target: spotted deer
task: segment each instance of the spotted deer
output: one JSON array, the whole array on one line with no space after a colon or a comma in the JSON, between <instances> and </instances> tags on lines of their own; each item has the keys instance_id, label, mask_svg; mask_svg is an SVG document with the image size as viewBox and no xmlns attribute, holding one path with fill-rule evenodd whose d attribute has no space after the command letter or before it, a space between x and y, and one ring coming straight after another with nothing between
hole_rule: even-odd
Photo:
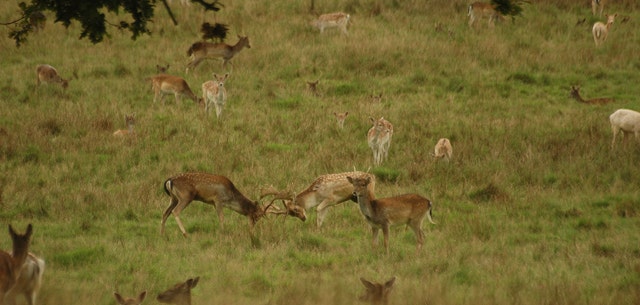
<instances>
[{"instance_id":1,"label":"spotted deer","mask_svg":"<svg viewBox=\"0 0 640 305\"><path fill-rule=\"evenodd\" d=\"M125 297L121 296L118 292L114 292L114 296L118 303L122 305L139 305L142 303L146 296L147 292L143 290L138 296L133 298Z\"/></svg>"},{"instance_id":2,"label":"spotted deer","mask_svg":"<svg viewBox=\"0 0 640 305\"><path fill-rule=\"evenodd\" d=\"M387 158L393 134L393 125L382 117L376 120L370 116L370 120L373 125L369 130L367 134L367 138L368 144L371 149L373 153L374 161L374 165L378 166Z\"/></svg>"},{"instance_id":3,"label":"spotted deer","mask_svg":"<svg viewBox=\"0 0 640 305\"><path fill-rule=\"evenodd\" d=\"M364 294L360 296L360 301L367 302L373 305L389 305L389 296L394 286L396 280L395 276L383 283L376 283L369 281L362 277L360 279L366 290Z\"/></svg>"},{"instance_id":4,"label":"spotted deer","mask_svg":"<svg viewBox=\"0 0 640 305\"><path fill-rule=\"evenodd\" d=\"M333 112L334 115L337 121L338 126L340 129L344 129L344 123L346 119L349 114L349 112L345 112L341 113Z\"/></svg>"},{"instance_id":5,"label":"spotted deer","mask_svg":"<svg viewBox=\"0 0 640 305\"><path fill-rule=\"evenodd\" d=\"M128 128L129 129L120 129L114 132L112 136L119 137L134 136L135 134L134 128L135 122L135 113L127 115L125 115L125 122Z\"/></svg>"},{"instance_id":6,"label":"spotted deer","mask_svg":"<svg viewBox=\"0 0 640 305\"><path fill-rule=\"evenodd\" d=\"M443 159L449 162L452 156L452 146L449 139L445 138L440 138L442 139L439 139L435 146L433 156L437 159L445 158Z\"/></svg>"},{"instance_id":7,"label":"spotted deer","mask_svg":"<svg viewBox=\"0 0 640 305\"><path fill-rule=\"evenodd\" d=\"M150 78L154 94L154 104L157 100L159 98L163 105L165 104L164 99L165 95L172 94L175 96L175 100L177 104L180 104L183 96L192 99L196 104L200 104L201 99L195 95L187 83L183 78L176 76L165 74L159 74Z\"/></svg>"},{"instance_id":8,"label":"spotted deer","mask_svg":"<svg viewBox=\"0 0 640 305\"><path fill-rule=\"evenodd\" d=\"M63 89L67 89L69 84L69 80L64 79L60 76L58 72L53 66L47 64L43 64L36 67L37 81L36 86L39 87L43 83L47 83L60 84Z\"/></svg>"},{"instance_id":9,"label":"spotted deer","mask_svg":"<svg viewBox=\"0 0 640 305\"><path fill-rule=\"evenodd\" d=\"M605 14L607 18L607 23L605 24L601 22L596 22L592 28L592 32L594 40L596 47L598 47L607 40L608 33L615 20L616 14L611 15Z\"/></svg>"},{"instance_id":10,"label":"spotted deer","mask_svg":"<svg viewBox=\"0 0 640 305\"><path fill-rule=\"evenodd\" d=\"M23 295L26 300L28 305L35 305L36 303L37 296L42 285L42 280L45 268L45 261L32 253L28 253L27 259L26 259L15 285L5 297L5 300L8 305L12 305L16 304L16 299L18 295Z\"/></svg>"},{"instance_id":11,"label":"spotted deer","mask_svg":"<svg viewBox=\"0 0 640 305\"><path fill-rule=\"evenodd\" d=\"M219 58L223 60L223 67L225 67L235 55L245 48L251 48L250 42L248 37L238 35L239 40L235 45L231 46L225 43L220 43L198 42L192 44L186 53L190 57L190 61L187 66L186 71L187 74L191 68L193 71L204 59L215 59Z\"/></svg>"},{"instance_id":12,"label":"spotted deer","mask_svg":"<svg viewBox=\"0 0 640 305\"><path fill-rule=\"evenodd\" d=\"M12 240L12 252L10 253L0 250L0 303L4 303L3 302L10 292L17 284L25 264L27 262L29 254L29 249L33 228L31 224L29 224L24 234L18 234L10 224L9 227L9 234Z\"/></svg>"},{"instance_id":13,"label":"spotted deer","mask_svg":"<svg viewBox=\"0 0 640 305\"><path fill-rule=\"evenodd\" d=\"M569 97L573 98L579 102L581 103L593 105L603 105L608 104L614 102L614 98L595 98L587 100L583 99L581 95L580 94L580 87L578 86L571 86L571 89Z\"/></svg>"},{"instance_id":14,"label":"spotted deer","mask_svg":"<svg viewBox=\"0 0 640 305\"><path fill-rule=\"evenodd\" d=\"M472 27L476 21L484 18L488 18L488 27L494 27L496 22L505 18L497 11L492 3L475 2L470 4L468 8L469 26Z\"/></svg>"},{"instance_id":15,"label":"spotted deer","mask_svg":"<svg viewBox=\"0 0 640 305\"><path fill-rule=\"evenodd\" d=\"M222 112L227 99L227 92L224 86L225 82L229 76L229 72L223 75L219 75L214 73L213 76L213 80L210 80L202 84L202 88L203 94L202 98L204 102L205 106L205 111L208 115L212 107L215 107L216 114L218 119L219 119Z\"/></svg>"},{"instance_id":16,"label":"spotted deer","mask_svg":"<svg viewBox=\"0 0 640 305\"><path fill-rule=\"evenodd\" d=\"M349 23L350 19L350 15L342 12L337 12L331 13L321 15L315 20L311 22L312 25L320 30L320 33L323 33L325 29L330 28L338 28L344 33L342 34L348 35L347 27Z\"/></svg>"},{"instance_id":17,"label":"spotted deer","mask_svg":"<svg viewBox=\"0 0 640 305\"><path fill-rule=\"evenodd\" d=\"M191 290L196 287L199 281L199 277L198 277L188 279L184 282L178 283L161 293L157 297L157 301L161 303L180 305L191 305Z\"/></svg>"}]
</instances>

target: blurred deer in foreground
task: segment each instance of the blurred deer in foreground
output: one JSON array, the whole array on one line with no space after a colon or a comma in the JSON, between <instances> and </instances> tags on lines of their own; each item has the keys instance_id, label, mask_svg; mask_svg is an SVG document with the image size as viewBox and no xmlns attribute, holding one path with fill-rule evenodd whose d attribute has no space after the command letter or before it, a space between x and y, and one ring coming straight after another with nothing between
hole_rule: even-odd
<instances>
[{"instance_id":1,"label":"blurred deer in foreground","mask_svg":"<svg viewBox=\"0 0 640 305\"><path fill-rule=\"evenodd\" d=\"M115 292L114 291L114 296L119 304L124 305L138 305L142 303L146 296L147 291L142 291L138 296L134 298L122 297L119 293Z\"/></svg>"},{"instance_id":2,"label":"blurred deer in foreground","mask_svg":"<svg viewBox=\"0 0 640 305\"><path fill-rule=\"evenodd\" d=\"M212 107L215 107L216 114L218 119L222 113L227 97L227 92L224 86L225 82L229 76L229 72L223 75L219 75L214 73L213 75L214 79L206 82L202 84L203 98L202 96L205 106L205 111L208 116Z\"/></svg>"},{"instance_id":3,"label":"blurred deer in foreground","mask_svg":"<svg viewBox=\"0 0 640 305\"><path fill-rule=\"evenodd\" d=\"M25 297L28 305L32 305L36 304L37 295L41 287L43 275L45 268L45 261L31 253L28 253L27 259L23 265L22 269L14 287L10 290L5 298L6 303L9 305L16 305L16 297L21 294Z\"/></svg>"},{"instance_id":4,"label":"blurred deer in foreground","mask_svg":"<svg viewBox=\"0 0 640 305\"><path fill-rule=\"evenodd\" d=\"M181 305L191 305L191 289L195 288L199 281L199 277L198 277L188 279L184 282L178 283L174 285L174 286L159 294L158 293L157 300L161 303Z\"/></svg>"},{"instance_id":5,"label":"blurred deer in foreground","mask_svg":"<svg viewBox=\"0 0 640 305\"><path fill-rule=\"evenodd\" d=\"M452 147L449 139L445 138L441 138L436 144L434 150L433 156L437 159L443 158L447 161L451 161L450 160L452 156Z\"/></svg>"},{"instance_id":6,"label":"blurred deer in foreground","mask_svg":"<svg viewBox=\"0 0 640 305\"><path fill-rule=\"evenodd\" d=\"M607 23L605 24L601 22L596 22L592 28L592 32L594 40L596 47L598 47L606 41L609 31L615 20L616 14L610 15L604 14L607 18Z\"/></svg>"},{"instance_id":7,"label":"blurred deer in foreground","mask_svg":"<svg viewBox=\"0 0 640 305\"><path fill-rule=\"evenodd\" d=\"M251 48L250 42L248 37L238 35L239 40L235 45L231 46L224 43L219 43L197 42L191 45L186 54L190 57L190 61L187 66L186 73L188 73L190 69L195 69L204 59L214 59L219 58L223 60L223 67L225 67L230 60L245 47Z\"/></svg>"},{"instance_id":8,"label":"blurred deer in foreground","mask_svg":"<svg viewBox=\"0 0 640 305\"><path fill-rule=\"evenodd\" d=\"M326 28L338 28L344 33L342 34L348 35L347 27L350 19L350 15L345 13L340 12L331 13L320 15L317 19L311 22L312 26L313 26L319 29L322 34Z\"/></svg>"},{"instance_id":9,"label":"blurred deer in foreground","mask_svg":"<svg viewBox=\"0 0 640 305\"><path fill-rule=\"evenodd\" d=\"M67 88L70 80L64 79L60 76L55 68L47 64L37 65L36 71L37 75L37 87L39 87L41 83L49 83L60 84L64 90Z\"/></svg>"},{"instance_id":10,"label":"blurred deer in foreground","mask_svg":"<svg viewBox=\"0 0 640 305\"><path fill-rule=\"evenodd\" d=\"M365 294L359 297L361 301L368 302L373 305L389 305L389 296L393 288L394 282L395 284L396 277L393 277L383 284L371 282L361 277L360 279L366 289Z\"/></svg>"},{"instance_id":11,"label":"blurred deer in foreground","mask_svg":"<svg viewBox=\"0 0 640 305\"><path fill-rule=\"evenodd\" d=\"M135 120L135 114L131 114L129 115L125 115L125 122L128 128L129 129L120 129L114 132L113 136L119 137L134 136L135 134L134 130Z\"/></svg>"},{"instance_id":12,"label":"blurred deer in foreground","mask_svg":"<svg viewBox=\"0 0 640 305\"><path fill-rule=\"evenodd\" d=\"M370 116L370 120L373 125L369 130L367 134L367 139L369 147L372 149L374 160L374 165L378 166L387 158L393 134L393 125L382 117L376 120Z\"/></svg>"},{"instance_id":13,"label":"blurred deer in foreground","mask_svg":"<svg viewBox=\"0 0 640 305\"><path fill-rule=\"evenodd\" d=\"M340 129L344 129L344 123L346 119L349 114L349 112L346 112L340 113L335 112L333 113L336 118L338 126Z\"/></svg>"},{"instance_id":14,"label":"blurred deer in foreground","mask_svg":"<svg viewBox=\"0 0 640 305\"><path fill-rule=\"evenodd\" d=\"M11 225L9 225L9 233L12 240L12 250L11 254L7 252L0 250L0 304L3 304L8 292L15 287L22 272L23 267L28 258L29 248L33 229L31 224L29 224L24 234L17 234Z\"/></svg>"}]
</instances>

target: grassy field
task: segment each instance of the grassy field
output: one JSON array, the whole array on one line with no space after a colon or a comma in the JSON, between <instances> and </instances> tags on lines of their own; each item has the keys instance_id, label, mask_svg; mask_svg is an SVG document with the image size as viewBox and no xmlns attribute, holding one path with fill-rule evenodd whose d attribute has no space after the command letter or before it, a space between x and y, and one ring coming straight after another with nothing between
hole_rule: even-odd
<instances>
[{"instance_id":1,"label":"grassy field","mask_svg":"<svg viewBox=\"0 0 640 305\"><path fill-rule=\"evenodd\" d=\"M0 169L0 221L23 231L28 223L34 223L33 251L48 262L38 304L114 304L113 291L132 296L145 289L150 294L143 304L156 304L155 295L169 286L193 276L202 277L193 294L193 304L353 304L363 289L358 277L379 281L398 276L391 304L638 304L640 300L640 145L629 140L612 150L608 116L619 107L640 110L639 3L616 0L604 11L630 17L629 21L615 23L604 46L596 50L591 34L594 18L586 1L533 1L515 21L469 29L465 1L381 1L377 0L315 1L318 12L345 11L353 15L348 37L333 29L321 34L310 25L309 1L237 1L223 1L225 8L215 15L173 4L180 26L174 26L158 6L151 34L134 41L112 27L110 37L97 46L79 38L80 28L76 23L67 29L49 19L47 28L18 49L8 37L9 27L0 27ZM257 223L255 239L248 234L248 219L227 209L225 227L221 230L213 207L195 201L180 215L190 236L183 238L174 219L168 219L166 236L159 235L161 216L169 201L162 186L165 179L183 171L202 171L228 176L247 197L257 200L260 187L268 185L301 191L319 175L371 168L377 176L376 193L379 198L414 191L433 200L436 225L425 224L426 242L422 252L416 254L414 233L401 227L392 230L390 254L381 247L371 250L371 231L353 202L332 207L322 229L315 228L315 211L305 223L293 218L271 216ZM156 64L171 64L168 72L185 78L196 93L212 73L232 73L227 81L228 101L220 121L186 99L179 106L168 96L166 105L155 104L147 78L155 74ZM231 30L228 44L237 42L236 34L249 35L252 47L239 53L227 70L217 61L206 61L186 76L187 48L198 39L202 20L228 23ZM370 117L383 116L394 124L395 132L388 159L376 168L365 139ZM73 78L67 91L52 85L35 88L35 66L44 62L55 66L63 77ZM613 97L617 102L603 106L582 105L568 97L570 85L580 85L584 97ZM429 155L441 136L452 140L454 155L451 163L437 162ZM114 139L112 132L125 127L124 115L136 112L136 139ZM17 1L0 2L0 21L16 18ZM350 111L343 130L338 129L332 112ZM306 82L319 79L319 98L306 92ZM11 249L10 240L5 232L0 248ZM371 103L370 95L383 93L382 103Z\"/></svg>"}]
</instances>

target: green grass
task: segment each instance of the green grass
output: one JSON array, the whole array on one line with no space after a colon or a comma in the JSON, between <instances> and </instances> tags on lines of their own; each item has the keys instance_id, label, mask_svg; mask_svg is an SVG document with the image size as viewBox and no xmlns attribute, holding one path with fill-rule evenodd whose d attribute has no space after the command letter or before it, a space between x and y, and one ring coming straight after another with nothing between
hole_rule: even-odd
<instances>
[{"instance_id":1,"label":"green grass","mask_svg":"<svg viewBox=\"0 0 640 305\"><path fill-rule=\"evenodd\" d=\"M47 265L39 304L85 303L114 305L113 290L132 297L145 289L150 294L144 304L154 304L157 293L192 276L202 277L193 295L193 304L352 304L363 290L359 277L381 282L398 275L391 304L637 304L640 300L640 145L629 140L610 151L611 135L607 116L620 107L640 110L640 97L638 4L633 1L613 1L607 10L632 17L628 23L615 23L604 46L595 50L589 27L596 19L585 2L541 1L525 5L523 16L492 29L467 27L466 1L315 1L318 12L345 10L353 17L348 38L331 29L321 35L309 25L308 1L227 1L223 10L204 19L230 24L230 43L236 43L236 34L249 35L252 47L239 53L226 70L217 61L206 61L185 76L186 48L199 38L200 10L176 6L179 27L173 26L160 6L152 26L153 34L131 42L128 34L115 31L100 45L77 39L81 30L76 23L68 29L49 21L43 33L34 35L18 50L7 36L10 27L0 27L0 100L2 107L0 123L0 221L23 230L27 223L34 223L33 252L45 258ZM195 201L180 215L190 237L183 238L173 217L168 220L165 237L159 234L161 216L169 201L161 184L170 176L185 171L204 171L228 176L247 197L257 200L261 186L269 185L301 191L319 175L356 169L376 173L378 198L415 191L433 200L436 225L423 225L427 238L422 252L415 254L415 235L402 227L392 229L390 253L371 248L371 232L355 204L350 202L331 208L323 228L316 230L314 210L305 224L297 219L271 216L258 222L253 238L248 231L248 219L226 209L224 229L220 227L214 207ZM220 121L186 99L178 106L170 96L165 106L154 104L148 77L155 73L156 65L170 64L169 73L185 77L196 94L213 73L231 73L227 81L228 101ZM376 168L365 139L370 117L383 116L395 125L388 161ZM35 89L35 66L47 62L72 81L67 91L53 85ZM589 107L568 98L570 85L580 85L583 97L615 97L615 104ZM435 162L430 153L440 137L451 138L454 151L452 162ZM124 115L135 111L137 139L124 140L111 137L114 130L125 128ZM14 20L18 2L0 3L0 20ZM350 111L343 130L338 129L332 112ZM308 93L305 82L319 79L319 97ZM382 103L374 105L368 96L383 93ZM10 238L0 238L1 249L11 249ZM590 24L575 26L577 20L586 17ZM446 32L434 30L440 22Z\"/></svg>"}]
</instances>

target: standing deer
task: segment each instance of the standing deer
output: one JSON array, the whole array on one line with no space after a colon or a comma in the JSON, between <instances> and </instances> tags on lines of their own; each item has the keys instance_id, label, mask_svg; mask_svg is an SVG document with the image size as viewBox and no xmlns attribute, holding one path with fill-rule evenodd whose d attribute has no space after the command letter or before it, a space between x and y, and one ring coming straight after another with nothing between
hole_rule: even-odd
<instances>
[{"instance_id":1,"label":"standing deer","mask_svg":"<svg viewBox=\"0 0 640 305\"><path fill-rule=\"evenodd\" d=\"M342 34L348 35L347 27L350 19L350 15L342 12L336 12L332 13L320 15L317 19L311 22L311 25L318 28L322 34L326 28L338 28L344 33Z\"/></svg>"},{"instance_id":2,"label":"standing deer","mask_svg":"<svg viewBox=\"0 0 640 305\"><path fill-rule=\"evenodd\" d=\"M447 161L451 161L450 160L452 156L452 146L449 139L445 138L440 138L442 139L439 139L435 146L434 151L433 157L437 158L438 159L443 158Z\"/></svg>"},{"instance_id":3,"label":"standing deer","mask_svg":"<svg viewBox=\"0 0 640 305\"><path fill-rule=\"evenodd\" d=\"M269 206L263 209L259 203L250 200L242 194L228 178L223 176L204 173L197 173L193 172L180 174L167 179L164 183L165 192L171 197L170 204L163 214L161 225L161 234L164 234L166 219L173 214L184 237L188 235L179 217L182 210L186 208L193 200L200 201L214 206L216 210L221 227L224 227L224 219L223 208L228 208L248 217L251 230L255 226L256 222L265 215Z\"/></svg>"},{"instance_id":4,"label":"standing deer","mask_svg":"<svg viewBox=\"0 0 640 305\"><path fill-rule=\"evenodd\" d=\"M621 131L623 136L623 141L627 134L633 134L636 140L640 142L640 113L632 110L626 109L619 109L612 113L609 117L612 130L613 134L613 138L611 144L611 149L613 150L615 146L616 137Z\"/></svg>"},{"instance_id":5,"label":"standing deer","mask_svg":"<svg viewBox=\"0 0 640 305\"><path fill-rule=\"evenodd\" d=\"M143 290L137 297L133 298L124 297L119 294L120 293L114 292L114 296L119 304L124 305L137 305L141 304L144 299L145 299L147 292Z\"/></svg>"},{"instance_id":6,"label":"standing deer","mask_svg":"<svg viewBox=\"0 0 640 305\"><path fill-rule=\"evenodd\" d=\"M135 113L133 113L129 115L125 115L125 121L128 128L129 129L120 129L114 132L113 136L119 137L134 136L135 134L134 130L135 120Z\"/></svg>"},{"instance_id":7,"label":"standing deer","mask_svg":"<svg viewBox=\"0 0 640 305\"><path fill-rule=\"evenodd\" d=\"M340 113L335 112L333 113L336 118L338 126L340 129L344 129L344 123L346 119L349 114L349 112L346 112Z\"/></svg>"},{"instance_id":8,"label":"standing deer","mask_svg":"<svg viewBox=\"0 0 640 305\"><path fill-rule=\"evenodd\" d=\"M504 17L497 11L492 3L476 2L470 4L468 8L469 25L471 28L478 19L488 18L488 27L495 27L495 20L502 20Z\"/></svg>"},{"instance_id":9,"label":"standing deer","mask_svg":"<svg viewBox=\"0 0 640 305\"><path fill-rule=\"evenodd\" d=\"M603 105L614 102L614 98L595 98L587 100L583 99L580 94L580 87L578 86L571 86L570 96L569 97L576 99L578 102L587 104L596 105Z\"/></svg>"},{"instance_id":10,"label":"standing deer","mask_svg":"<svg viewBox=\"0 0 640 305\"><path fill-rule=\"evenodd\" d=\"M181 305L191 305L191 289L195 288L199 281L199 277L187 279L185 282L177 283L172 287L161 293L157 295L157 300L162 303Z\"/></svg>"},{"instance_id":11,"label":"standing deer","mask_svg":"<svg viewBox=\"0 0 640 305\"><path fill-rule=\"evenodd\" d=\"M616 14L611 15L605 14L607 18L607 23L605 24L601 22L596 22L592 28L592 32L594 40L596 47L598 47L607 40L608 33L615 20Z\"/></svg>"},{"instance_id":12,"label":"standing deer","mask_svg":"<svg viewBox=\"0 0 640 305\"><path fill-rule=\"evenodd\" d=\"M227 97L227 93L224 84L229 76L229 72L223 75L218 75L214 73L213 75L214 79L206 82L202 84L202 88L203 94L202 98L204 102L205 106L205 111L208 115L213 104L215 107L217 118L219 119L225 105Z\"/></svg>"},{"instance_id":13,"label":"standing deer","mask_svg":"<svg viewBox=\"0 0 640 305\"><path fill-rule=\"evenodd\" d=\"M396 278L395 276L383 284L371 282L361 277L360 279L366 289L365 294L359 297L361 301L368 302L373 305L389 305L389 296L393 288Z\"/></svg>"},{"instance_id":14,"label":"standing deer","mask_svg":"<svg viewBox=\"0 0 640 305\"><path fill-rule=\"evenodd\" d=\"M14 287L9 291L5 298L5 300L8 305L16 305L16 297L21 294L25 297L28 305L35 305L36 303L37 295L41 287L43 275L45 268L45 261L31 253L28 253L27 259L23 265L22 269Z\"/></svg>"},{"instance_id":15,"label":"standing deer","mask_svg":"<svg viewBox=\"0 0 640 305\"><path fill-rule=\"evenodd\" d=\"M601 17L603 12L604 7L607 1L608 0L592 0L591 3L592 9L592 13L595 17L596 13L599 13L598 16Z\"/></svg>"},{"instance_id":16,"label":"standing deer","mask_svg":"<svg viewBox=\"0 0 640 305\"><path fill-rule=\"evenodd\" d=\"M367 134L368 145L372 150L374 159L374 163L376 166L381 164L387 157L393 134L393 125L382 117L377 120L371 117L370 116L370 121L374 124L369 130Z\"/></svg>"},{"instance_id":17,"label":"standing deer","mask_svg":"<svg viewBox=\"0 0 640 305\"><path fill-rule=\"evenodd\" d=\"M9 233L12 240L13 249L11 254L4 251L0 250L0 304L4 303L5 298L10 290L14 288L17 283L28 256L31 237L33 229L31 223L27 227L25 234L17 234L11 225L9 225Z\"/></svg>"},{"instance_id":18,"label":"standing deer","mask_svg":"<svg viewBox=\"0 0 640 305\"><path fill-rule=\"evenodd\" d=\"M190 61L187 66L186 73L188 73L189 69L193 69L205 59L210 59L221 58L223 61L223 67L226 68L227 63L238 53L245 47L251 48L250 42L248 37L238 35L239 40L235 45L231 46L224 43L219 43L197 42L191 45L186 54L190 57Z\"/></svg>"},{"instance_id":19,"label":"standing deer","mask_svg":"<svg viewBox=\"0 0 640 305\"><path fill-rule=\"evenodd\" d=\"M49 83L60 84L64 90L68 88L69 80L64 79L60 76L55 68L47 64L43 64L36 67L37 78L37 82L36 86L39 87L41 83Z\"/></svg>"},{"instance_id":20,"label":"standing deer","mask_svg":"<svg viewBox=\"0 0 640 305\"><path fill-rule=\"evenodd\" d=\"M158 75L151 77L153 92L154 90L154 104L159 97L163 105L165 104L164 99L165 95L170 94L174 94L176 103L180 105L182 96L185 96L191 99L197 104L201 103L201 99L196 96L192 91L188 84L183 78L166 74L158 74Z\"/></svg>"},{"instance_id":21,"label":"standing deer","mask_svg":"<svg viewBox=\"0 0 640 305\"><path fill-rule=\"evenodd\" d=\"M379 230L382 229L384 237L384 244L387 254L389 253L389 228L393 225L400 225L407 224L414 232L417 239L417 252L421 249L424 242L424 233L421 228L424 217L427 216L430 222L435 224L432 219L432 204L430 200L417 194L408 194L379 199L375 198L374 193L367 187L371 182L369 177L349 177L347 178L354 188L354 192L361 212L372 228L373 237L372 244L374 248L377 244Z\"/></svg>"}]
</instances>

